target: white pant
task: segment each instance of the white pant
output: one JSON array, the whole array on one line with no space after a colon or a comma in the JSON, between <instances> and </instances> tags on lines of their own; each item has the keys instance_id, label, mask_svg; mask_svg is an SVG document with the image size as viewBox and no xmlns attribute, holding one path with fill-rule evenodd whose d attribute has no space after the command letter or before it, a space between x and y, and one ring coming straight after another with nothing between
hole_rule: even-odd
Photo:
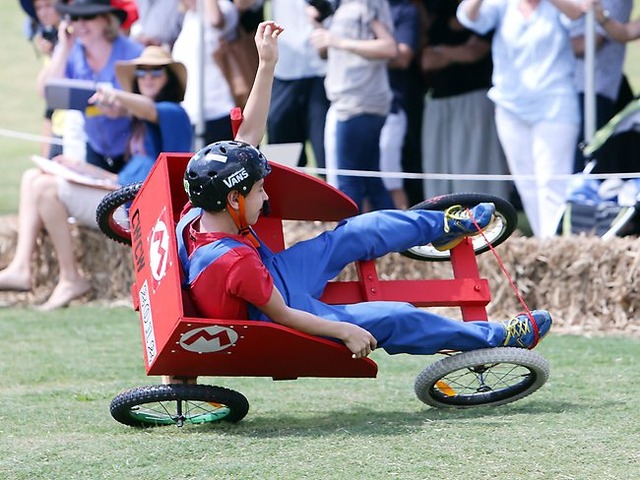
<instances>
[{"instance_id":1,"label":"white pant","mask_svg":"<svg viewBox=\"0 0 640 480\"><path fill-rule=\"evenodd\" d=\"M515 178L515 183L534 236L545 238L555 235L563 210L569 179L553 178L559 175L570 175L573 170L573 161L579 129L578 124L547 121L529 124L496 105L495 117L497 130L511 173ZM532 176L535 178L517 178L520 176Z\"/></svg>"},{"instance_id":2,"label":"white pant","mask_svg":"<svg viewBox=\"0 0 640 480\"><path fill-rule=\"evenodd\" d=\"M336 152L336 142L335 140L337 119L334 108L330 107L327 112L325 123L324 145L325 151L325 166L327 170L326 177L326 181L331 185L337 188L338 182L338 174L334 171L338 168L338 164Z\"/></svg>"},{"instance_id":3,"label":"white pant","mask_svg":"<svg viewBox=\"0 0 640 480\"><path fill-rule=\"evenodd\" d=\"M388 114L380 136L380 170L383 172L402 172L402 153L407 127L407 116L403 109L399 109L398 113L390 113ZM399 190L403 188L403 179L398 177L384 177L383 182L387 190Z\"/></svg>"}]
</instances>

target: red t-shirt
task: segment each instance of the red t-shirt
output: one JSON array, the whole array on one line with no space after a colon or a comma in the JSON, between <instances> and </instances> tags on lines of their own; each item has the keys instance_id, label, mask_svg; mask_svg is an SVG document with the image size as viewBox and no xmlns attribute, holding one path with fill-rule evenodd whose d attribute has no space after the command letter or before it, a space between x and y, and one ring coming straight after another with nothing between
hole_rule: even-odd
<instances>
[{"instance_id":1,"label":"red t-shirt","mask_svg":"<svg viewBox=\"0 0 640 480\"><path fill-rule=\"evenodd\" d=\"M233 319L248 319L247 302L257 306L265 305L270 298L274 287L272 276L263 263L256 248L243 236L217 232L199 233L192 225L200 220L196 219L184 229L184 240L189 256L198 247L226 237L232 238L248 246L250 248L240 247L231 249L216 260L213 265L206 268L196 277L190 288L190 295L194 305L202 316L208 318Z\"/></svg>"}]
</instances>

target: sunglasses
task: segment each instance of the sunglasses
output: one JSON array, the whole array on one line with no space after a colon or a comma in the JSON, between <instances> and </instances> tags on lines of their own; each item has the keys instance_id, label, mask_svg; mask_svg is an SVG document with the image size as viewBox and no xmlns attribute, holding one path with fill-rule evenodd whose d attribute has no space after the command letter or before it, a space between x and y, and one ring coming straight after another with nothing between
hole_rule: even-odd
<instances>
[{"instance_id":1,"label":"sunglasses","mask_svg":"<svg viewBox=\"0 0 640 480\"><path fill-rule=\"evenodd\" d=\"M154 68L136 68L135 73L136 78L142 78L147 75L152 75L150 76L154 78L158 78L162 76L165 70L164 67L158 67Z\"/></svg>"},{"instance_id":2,"label":"sunglasses","mask_svg":"<svg viewBox=\"0 0 640 480\"><path fill-rule=\"evenodd\" d=\"M89 21L93 20L99 16L98 14L93 14L95 15L85 15L81 16L77 15L70 15L69 17L70 21L75 22L82 20L85 21Z\"/></svg>"}]
</instances>

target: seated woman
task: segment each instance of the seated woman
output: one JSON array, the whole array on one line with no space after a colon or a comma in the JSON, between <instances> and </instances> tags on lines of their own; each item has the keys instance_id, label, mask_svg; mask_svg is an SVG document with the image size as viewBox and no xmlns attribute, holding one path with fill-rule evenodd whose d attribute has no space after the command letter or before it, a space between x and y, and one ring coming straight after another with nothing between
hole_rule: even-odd
<instances>
[{"instance_id":1,"label":"seated woman","mask_svg":"<svg viewBox=\"0 0 640 480\"><path fill-rule=\"evenodd\" d=\"M186 152L191 150L192 130L188 116L180 105L184 95L187 73L184 65L173 61L170 55L159 47L147 47L138 58L116 63L116 75L124 90L100 89L89 101L114 116L130 116L133 120L123 167L118 174L108 172L96 166L58 156L54 160L68 165L73 163L74 169L112 180L114 186L143 180L161 151ZM47 230L57 255L60 272L58 283L47 301L38 308L48 310L65 306L72 300L89 292L90 285L80 272L76 261L68 219L70 217L87 226L95 227L95 209L107 192L102 188L75 183L37 169L30 169L23 174L20 191L18 244L14 257L6 269L0 271L0 290L30 290L33 285L32 259L38 235L42 227Z\"/></svg>"}]
</instances>

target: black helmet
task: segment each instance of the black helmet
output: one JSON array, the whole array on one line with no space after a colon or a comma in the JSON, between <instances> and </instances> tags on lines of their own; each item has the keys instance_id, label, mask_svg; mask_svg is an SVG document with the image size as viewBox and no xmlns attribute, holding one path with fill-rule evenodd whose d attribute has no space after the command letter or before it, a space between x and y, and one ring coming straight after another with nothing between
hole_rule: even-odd
<instances>
[{"instance_id":1,"label":"black helmet","mask_svg":"<svg viewBox=\"0 0 640 480\"><path fill-rule=\"evenodd\" d=\"M208 211L222 211L226 206L226 198L229 191L236 190L244 196L248 194L255 183L269 174L271 169L265 156L256 148L246 143L233 141L219 141L211 144L201 149L189 160L184 177L184 187L191 202L194 207L200 207Z\"/></svg>"}]
</instances>

